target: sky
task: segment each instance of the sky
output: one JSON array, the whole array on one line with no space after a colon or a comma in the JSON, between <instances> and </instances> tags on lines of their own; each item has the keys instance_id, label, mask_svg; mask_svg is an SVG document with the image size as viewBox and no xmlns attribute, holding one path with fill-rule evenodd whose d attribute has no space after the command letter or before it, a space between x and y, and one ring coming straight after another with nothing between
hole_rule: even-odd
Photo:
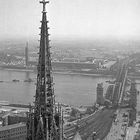
<instances>
[{"instance_id":1,"label":"sky","mask_svg":"<svg viewBox=\"0 0 140 140\"><path fill-rule=\"evenodd\" d=\"M51 38L74 38L85 39L108 38L140 38L140 0L50 0L50 2L47 6L47 16L48 16ZM42 6L39 2L39 0L0 0L0 39L7 38L21 38L23 37L27 39L30 38L38 38L38 34L40 33L39 29L41 17Z\"/></svg>"}]
</instances>

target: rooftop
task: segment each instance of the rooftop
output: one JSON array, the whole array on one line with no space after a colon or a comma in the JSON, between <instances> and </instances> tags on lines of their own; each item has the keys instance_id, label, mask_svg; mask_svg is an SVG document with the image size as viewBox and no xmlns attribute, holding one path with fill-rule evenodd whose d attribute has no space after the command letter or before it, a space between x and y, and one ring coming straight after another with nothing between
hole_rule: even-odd
<instances>
[{"instance_id":1,"label":"rooftop","mask_svg":"<svg viewBox=\"0 0 140 140\"><path fill-rule=\"evenodd\" d=\"M24 123L16 123L18 124L9 125L1 127L0 126L0 131L3 131L12 129L16 128L25 127L27 125Z\"/></svg>"}]
</instances>

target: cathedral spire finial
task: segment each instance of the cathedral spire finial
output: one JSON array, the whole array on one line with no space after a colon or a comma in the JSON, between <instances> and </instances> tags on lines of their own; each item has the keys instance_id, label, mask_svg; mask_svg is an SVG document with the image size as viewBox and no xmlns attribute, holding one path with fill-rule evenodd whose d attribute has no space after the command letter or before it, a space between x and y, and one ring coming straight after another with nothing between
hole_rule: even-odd
<instances>
[{"instance_id":1,"label":"cathedral spire finial","mask_svg":"<svg viewBox=\"0 0 140 140\"><path fill-rule=\"evenodd\" d=\"M43 4L43 12L46 12L46 3L49 3L49 1L43 0L39 2Z\"/></svg>"}]
</instances>

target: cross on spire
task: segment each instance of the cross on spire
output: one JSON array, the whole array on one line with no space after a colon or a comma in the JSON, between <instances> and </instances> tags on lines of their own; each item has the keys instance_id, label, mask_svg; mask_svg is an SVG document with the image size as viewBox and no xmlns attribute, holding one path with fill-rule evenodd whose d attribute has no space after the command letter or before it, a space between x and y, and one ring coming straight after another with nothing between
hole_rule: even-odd
<instances>
[{"instance_id":1,"label":"cross on spire","mask_svg":"<svg viewBox=\"0 0 140 140\"><path fill-rule=\"evenodd\" d=\"M43 0L39 2L43 4L43 12L46 12L46 8L45 8L47 3L49 3L49 1Z\"/></svg>"}]
</instances>

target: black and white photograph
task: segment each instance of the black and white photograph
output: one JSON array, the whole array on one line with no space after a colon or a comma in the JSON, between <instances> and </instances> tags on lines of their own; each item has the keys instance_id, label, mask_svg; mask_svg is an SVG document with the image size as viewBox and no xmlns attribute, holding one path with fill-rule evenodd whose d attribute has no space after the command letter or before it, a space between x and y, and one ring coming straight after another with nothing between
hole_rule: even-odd
<instances>
[{"instance_id":1,"label":"black and white photograph","mask_svg":"<svg viewBox=\"0 0 140 140\"><path fill-rule=\"evenodd\" d=\"M0 0L0 140L140 140L140 48L140 0Z\"/></svg>"}]
</instances>

